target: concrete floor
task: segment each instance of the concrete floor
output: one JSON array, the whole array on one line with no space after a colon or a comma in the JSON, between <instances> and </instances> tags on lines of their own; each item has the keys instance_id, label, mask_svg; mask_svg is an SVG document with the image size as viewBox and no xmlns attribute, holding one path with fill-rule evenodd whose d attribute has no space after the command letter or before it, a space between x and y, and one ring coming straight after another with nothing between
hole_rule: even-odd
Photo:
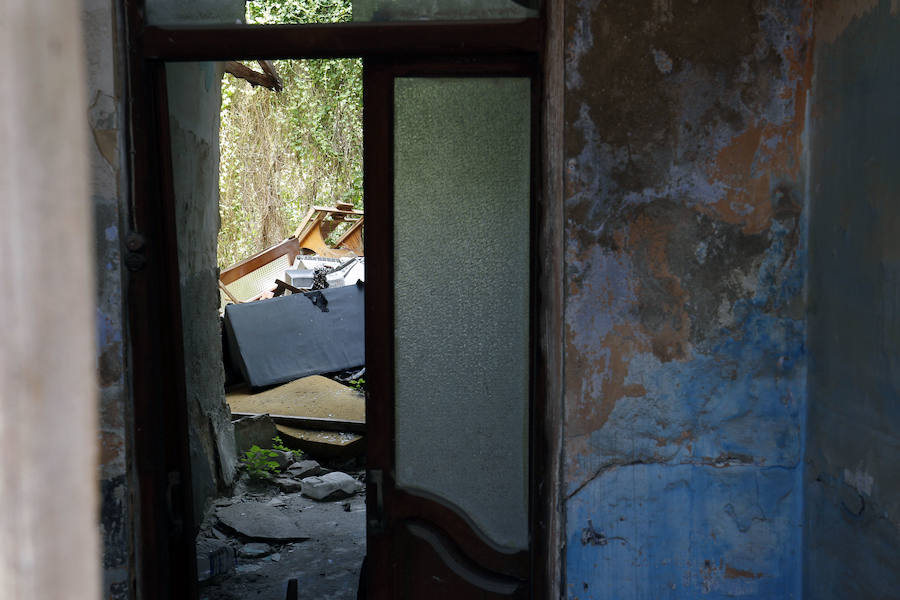
<instances>
[{"instance_id":1,"label":"concrete floor","mask_svg":"<svg viewBox=\"0 0 900 600\"><path fill-rule=\"evenodd\" d=\"M318 502L302 496L298 493L285 494L273 487L251 488L239 483L234 497L220 500L220 504L230 502L262 501L274 503L285 514L295 518L308 540L283 544L269 543L275 552L271 555L254 559L238 557L236 571L200 585L200 600L284 600L289 578L299 579L299 597L303 599L336 600L351 600L356 598L360 566L365 554L365 494L361 493L342 500ZM214 507L203 524L200 536L216 536L237 550L249 541L232 532L227 532L214 516Z\"/></svg>"}]
</instances>

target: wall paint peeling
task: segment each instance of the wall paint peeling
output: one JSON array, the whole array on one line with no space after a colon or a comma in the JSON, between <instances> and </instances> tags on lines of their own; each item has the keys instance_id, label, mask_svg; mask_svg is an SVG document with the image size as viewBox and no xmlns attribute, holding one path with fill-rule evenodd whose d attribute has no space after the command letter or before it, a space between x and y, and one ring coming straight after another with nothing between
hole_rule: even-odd
<instances>
[{"instance_id":1,"label":"wall paint peeling","mask_svg":"<svg viewBox=\"0 0 900 600\"><path fill-rule=\"evenodd\" d=\"M615 3L598 0L576 0L567 4L566 125L566 398L567 592L570 598L695 598L700 593L713 597L799 598L801 582L802 462L806 391L804 131L812 69L809 50L812 20L810 2L721 3L684 1Z\"/></svg>"}]
</instances>

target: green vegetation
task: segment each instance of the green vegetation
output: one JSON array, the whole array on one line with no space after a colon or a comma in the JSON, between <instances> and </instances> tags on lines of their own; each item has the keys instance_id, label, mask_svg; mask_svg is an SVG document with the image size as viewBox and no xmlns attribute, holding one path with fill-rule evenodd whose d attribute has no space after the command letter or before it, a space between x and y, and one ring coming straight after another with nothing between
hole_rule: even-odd
<instances>
[{"instance_id":1,"label":"green vegetation","mask_svg":"<svg viewBox=\"0 0 900 600\"><path fill-rule=\"evenodd\" d=\"M261 448L260 446L254 445L241 457L240 461L243 465L251 479L263 480L267 480L271 479L273 475L280 473L279 463L274 459L278 456L277 451L292 453L297 460L303 457L303 452L296 449L291 449L285 446L280 436L275 436L272 441L272 449Z\"/></svg>"},{"instance_id":2,"label":"green vegetation","mask_svg":"<svg viewBox=\"0 0 900 600\"><path fill-rule=\"evenodd\" d=\"M220 137L220 208L221 226L218 243L218 264L223 268L281 241L292 233L312 205L330 205L340 201L349 202L362 209L362 65L359 59L335 60L285 60L273 61L285 88L279 94L227 74L223 77ZM350 21L351 0L255 0L247 3L247 23L309 23ZM245 62L247 66L259 70L256 62Z\"/></svg>"},{"instance_id":3,"label":"green vegetation","mask_svg":"<svg viewBox=\"0 0 900 600\"><path fill-rule=\"evenodd\" d=\"M301 450L288 448L284 445L280 436L275 436L273 439L273 449L285 452L290 452L294 455L296 459L302 458L304 454Z\"/></svg>"},{"instance_id":4,"label":"green vegetation","mask_svg":"<svg viewBox=\"0 0 900 600\"><path fill-rule=\"evenodd\" d=\"M246 451L241 459L241 461L251 479L264 480L271 479L272 475L279 472L278 462L272 459L278 455L275 450L261 448L257 445L253 445L250 450Z\"/></svg>"}]
</instances>

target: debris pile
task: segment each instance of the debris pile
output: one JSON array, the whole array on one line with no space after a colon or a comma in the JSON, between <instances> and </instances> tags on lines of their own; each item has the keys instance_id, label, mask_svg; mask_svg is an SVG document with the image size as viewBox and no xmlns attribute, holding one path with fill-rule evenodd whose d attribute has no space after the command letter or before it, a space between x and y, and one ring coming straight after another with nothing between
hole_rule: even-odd
<instances>
[{"instance_id":1,"label":"debris pile","mask_svg":"<svg viewBox=\"0 0 900 600\"><path fill-rule=\"evenodd\" d=\"M363 396L359 391L364 373L364 300L363 213L349 204L339 203L333 207L314 206L291 238L222 271L219 282L222 298L223 353L226 365L226 398L235 418L269 414L287 445L323 456L358 456L364 451L365 415ZM327 375L345 382L340 391L324 388L318 375ZM238 447L245 445L242 440L251 424L236 422ZM314 406L304 399L310 387L316 388L317 400ZM352 373L350 383L340 378L342 373ZM346 387L355 383L356 390Z\"/></svg>"},{"instance_id":2,"label":"debris pile","mask_svg":"<svg viewBox=\"0 0 900 600\"><path fill-rule=\"evenodd\" d=\"M197 538L197 567L201 588L201 598L208 600L228 600L247 597L284 597L285 585L296 578L305 597L332 597L355 598L360 568L365 552L365 492L361 480L365 473L357 467L347 472L330 469L304 457L294 460L269 478L252 478L246 467L231 497L217 499L207 512ZM354 467L357 461L344 461L330 466Z\"/></svg>"}]
</instances>

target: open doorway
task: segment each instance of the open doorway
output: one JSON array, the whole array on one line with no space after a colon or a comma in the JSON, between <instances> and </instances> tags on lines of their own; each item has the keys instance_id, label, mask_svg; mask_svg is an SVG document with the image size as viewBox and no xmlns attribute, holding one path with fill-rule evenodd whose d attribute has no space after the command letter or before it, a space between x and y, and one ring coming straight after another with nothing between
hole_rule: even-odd
<instances>
[{"instance_id":1,"label":"open doorway","mask_svg":"<svg viewBox=\"0 0 900 600\"><path fill-rule=\"evenodd\" d=\"M161 60L231 57L243 47L245 57L278 56L277 47L294 56L363 56L365 101L366 277L367 426L370 436L367 461L367 550L370 561L368 588L376 597L420 597L430 591L456 597L526 597L534 583L542 513L537 501L542 482L540 435L534 435L542 399L535 261L539 224L536 219L537 59L540 23L525 21L498 25L383 25L272 29L259 33L241 29L147 30L143 38L145 61L157 98L166 98ZM191 456L185 448L165 453L170 486L155 487L159 471L148 470L141 497L168 497L167 507L177 507L185 486L171 486ZM142 505L170 537L166 562L148 565L155 573L176 573L184 534L172 529L173 517L145 501ZM440 242L422 258L398 242L408 234L412 215L425 206L418 198L438 203L427 215L428 235L412 236L416 242ZM163 192L160 213L145 202L146 217L162 217L163 238L178 228L175 194ZM407 367L420 368L439 355L441 369L415 381L401 375ZM162 438L165 449L178 444L177 428L138 441L148 457L153 453L146 441ZM150 353L178 383L185 362ZM168 124L167 103L157 103L157 121ZM480 254L478 244L500 241L499 250ZM153 420L145 402L140 402L138 419ZM439 294L447 312L427 310ZM150 263L152 278L165 279L165 270ZM400 172L413 187L395 189ZM404 56L401 49L413 48L424 60ZM170 180L163 158L159 182ZM441 277L429 283L419 280L438 271ZM417 435L419 424L429 424L428 435ZM402 150L396 144L408 139L414 143ZM182 322L188 315L174 314L171 322ZM513 243L499 236L513 231ZM423 319L404 321L416 311ZM428 130L431 142L417 133ZM423 403L429 395L434 411ZM171 341L179 347L186 336ZM497 470L498 461L511 467ZM459 315L459 323L444 318ZM172 589L164 580L158 587Z\"/></svg>"},{"instance_id":2,"label":"open doorway","mask_svg":"<svg viewBox=\"0 0 900 600\"><path fill-rule=\"evenodd\" d=\"M181 289L182 324L197 576L200 597L215 600L250 597L283 599L289 580L299 580L306 596L355 599L365 547L365 475L364 226L362 183L362 67L360 59L291 59L166 64L168 117ZM290 8L311 3L249 2L246 20L272 24L299 18ZM301 15L305 20L333 20L335 11L349 12L349 1L318 4L318 12ZM221 333L213 336L213 317Z\"/></svg>"}]
</instances>

